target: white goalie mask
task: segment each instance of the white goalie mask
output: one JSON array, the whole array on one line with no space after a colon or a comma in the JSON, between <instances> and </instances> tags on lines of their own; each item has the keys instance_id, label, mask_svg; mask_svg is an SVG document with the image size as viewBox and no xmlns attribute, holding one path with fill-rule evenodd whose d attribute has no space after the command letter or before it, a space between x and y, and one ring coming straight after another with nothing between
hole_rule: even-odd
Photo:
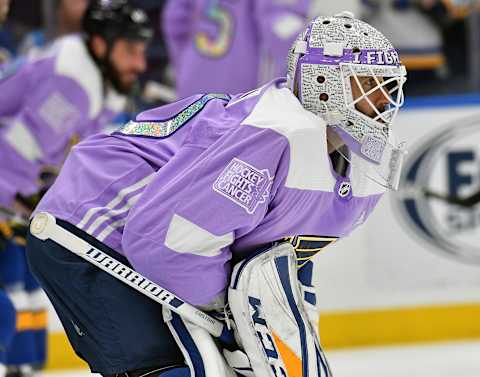
<instances>
[{"instance_id":1,"label":"white goalie mask","mask_svg":"<svg viewBox=\"0 0 480 377\"><path fill-rule=\"evenodd\" d=\"M404 153L404 143L396 143L392 127L399 108L404 104L403 85L406 80L406 69L400 62L398 53L386 37L370 25L354 18L350 12L344 12L333 17L319 17L313 20L293 44L288 57L288 86L298 97L304 108L322 117L330 128L340 136L353 155L344 157L351 163L353 168L358 167L371 179L385 187L397 190Z\"/></svg>"}]
</instances>

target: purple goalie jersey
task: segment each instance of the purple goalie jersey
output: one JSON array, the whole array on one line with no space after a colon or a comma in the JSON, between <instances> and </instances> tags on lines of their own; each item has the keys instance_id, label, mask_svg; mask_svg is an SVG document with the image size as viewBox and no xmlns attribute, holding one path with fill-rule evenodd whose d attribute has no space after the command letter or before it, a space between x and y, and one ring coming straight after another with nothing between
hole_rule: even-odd
<instances>
[{"instance_id":1,"label":"purple goalie jersey","mask_svg":"<svg viewBox=\"0 0 480 377\"><path fill-rule=\"evenodd\" d=\"M16 62L10 66L0 67L0 206L11 207L15 193L30 195L38 191L37 182L40 170L44 167L59 167L64 160L73 140L81 139L95 133L123 108L125 99L111 92L105 97L101 74L87 50L85 44L79 36L69 36L58 40L48 49L34 58Z\"/></svg>"},{"instance_id":2,"label":"purple goalie jersey","mask_svg":"<svg viewBox=\"0 0 480 377\"><path fill-rule=\"evenodd\" d=\"M170 56L175 72L178 97L182 98L199 92L217 92L238 93L247 91L276 77L285 76L287 52L296 37L306 24L310 0L241 0L169 0L163 13L162 24Z\"/></svg>"},{"instance_id":3,"label":"purple goalie jersey","mask_svg":"<svg viewBox=\"0 0 480 377\"><path fill-rule=\"evenodd\" d=\"M48 211L82 229L126 256L137 271L194 304L206 304L223 292L227 285L232 257L242 259L253 251L270 242L294 236L296 240L314 240L326 244L346 235L365 220L383 193L383 189L353 171L346 176L340 176L333 170L327 150L325 122L304 109L282 80L277 80L255 91L234 97L212 94L193 96L173 104L145 112L110 136L97 135L81 143L74 148L55 184L40 203L38 211Z\"/></svg>"}]
</instances>

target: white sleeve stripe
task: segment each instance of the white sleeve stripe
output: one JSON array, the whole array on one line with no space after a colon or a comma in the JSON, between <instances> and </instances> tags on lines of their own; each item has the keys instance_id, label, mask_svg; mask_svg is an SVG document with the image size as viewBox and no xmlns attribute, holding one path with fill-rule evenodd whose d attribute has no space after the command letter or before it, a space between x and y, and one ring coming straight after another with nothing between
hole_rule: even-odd
<instances>
[{"instance_id":1,"label":"white sleeve stripe","mask_svg":"<svg viewBox=\"0 0 480 377\"><path fill-rule=\"evenodd\" d=\"M97 213L105 208L111 209L112 210L129 194L149 184L153 180L154 172L148 176L130 186L127 187L121 190L116 197L112 200L105 206L90 208L82 219L76 226L83 229L90 219Z\"/></svg>"},{"instance_id":2,"label":"white sleeve stripe","mask_svg":"<svg viewBox=\"0 0 480 377\"><path fill-rule=\"evenodd\" d=\"M126 224L127 216L123 218L118 220L109 225L107 225L103 231L96 237L99 241L103 242L112 232Z\"/></svg>"},{"instance_id":3,"label":"white sleeve stripe","mask_svg":"<svg viewBox=\"0 0 480 377\"><path fill-rule=\"evenodd\" d=\"M141 195L141 192L129 198L123 206L118 209L114 210L110 210L96 219L88 228L86 231L87 233L92 234L104 223L112 218L128 212L133 205L137 202Z\"/></svg>"},{"instance_id":4,"label":"white sleeve stripe","mask_svg":"<svg viewBox=\"0 0 480 377\"><path fill-rule=\"evenodd\" d=\"M168 229L165 240L165 246L174 251L180 253L188 253L208 257L213 257L221 254L221 249L233 243L233 233L231 232L221 236L217 236L204 229L181 216L174 214Z\"/></svg>"}]
</instances>

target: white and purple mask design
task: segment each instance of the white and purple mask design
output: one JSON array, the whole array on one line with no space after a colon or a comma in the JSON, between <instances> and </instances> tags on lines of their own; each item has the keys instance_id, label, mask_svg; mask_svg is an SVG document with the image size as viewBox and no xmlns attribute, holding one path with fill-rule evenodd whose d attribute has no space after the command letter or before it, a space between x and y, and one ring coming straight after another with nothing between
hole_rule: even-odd
<instances>
[{"instance_id":1,"label":"white and purple mask design","mask_svg":"<svg viewBox=\"0 0 480 377\"><path fill-rule=\"evenodd\" d=\"M288 79L290 88L296 93L304 108L322 117L339 135L352 152L361 159L349 158L353 166L353 160L357 160L364 163L357 164L372 180L387 188L396 189L404 152L402 143L396 144L392 128L394 121L399 109L403 104L403 85L406 80L406 69L400 62L397 51L385 36L367 23L354 19L352 14L345 12L333 17L319 17L313 20L292 46L288 60ZM367 77L371 83L367 88L360 82ZM373 101L373 97L382 96L381 106ZM352 85L355 85L359 92L354 97Z\"/></svg>"}]
</instances>

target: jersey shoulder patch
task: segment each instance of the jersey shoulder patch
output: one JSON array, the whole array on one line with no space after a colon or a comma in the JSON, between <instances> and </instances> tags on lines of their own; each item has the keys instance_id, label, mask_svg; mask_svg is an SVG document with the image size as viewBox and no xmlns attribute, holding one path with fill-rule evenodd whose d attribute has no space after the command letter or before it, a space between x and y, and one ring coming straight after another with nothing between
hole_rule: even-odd
<instances>
[{"instance_id":1,"label":"jersey shoulder patch","mask_svg":"<svg viewBox=\"0 0 480 377\"><path fill-rule=\"evenodd\" d=\"M166 116L165 119L149 120L145 113L141 114L135 121L131 121L117 131L116 133L133 136L138 136L158 138L165 138L170 136L188 122L204 108L209 101L216 99L226 101L230 100L230 96L225 94L206 94L183 108L179 108L178 104L173 104L178 112L170 117ZM164 115L166 109L158 108L156 116L160 115L159 111L163 110ZM149 112L151 117L155 116L155 110Z\"/></svg>"}]
</instances>

